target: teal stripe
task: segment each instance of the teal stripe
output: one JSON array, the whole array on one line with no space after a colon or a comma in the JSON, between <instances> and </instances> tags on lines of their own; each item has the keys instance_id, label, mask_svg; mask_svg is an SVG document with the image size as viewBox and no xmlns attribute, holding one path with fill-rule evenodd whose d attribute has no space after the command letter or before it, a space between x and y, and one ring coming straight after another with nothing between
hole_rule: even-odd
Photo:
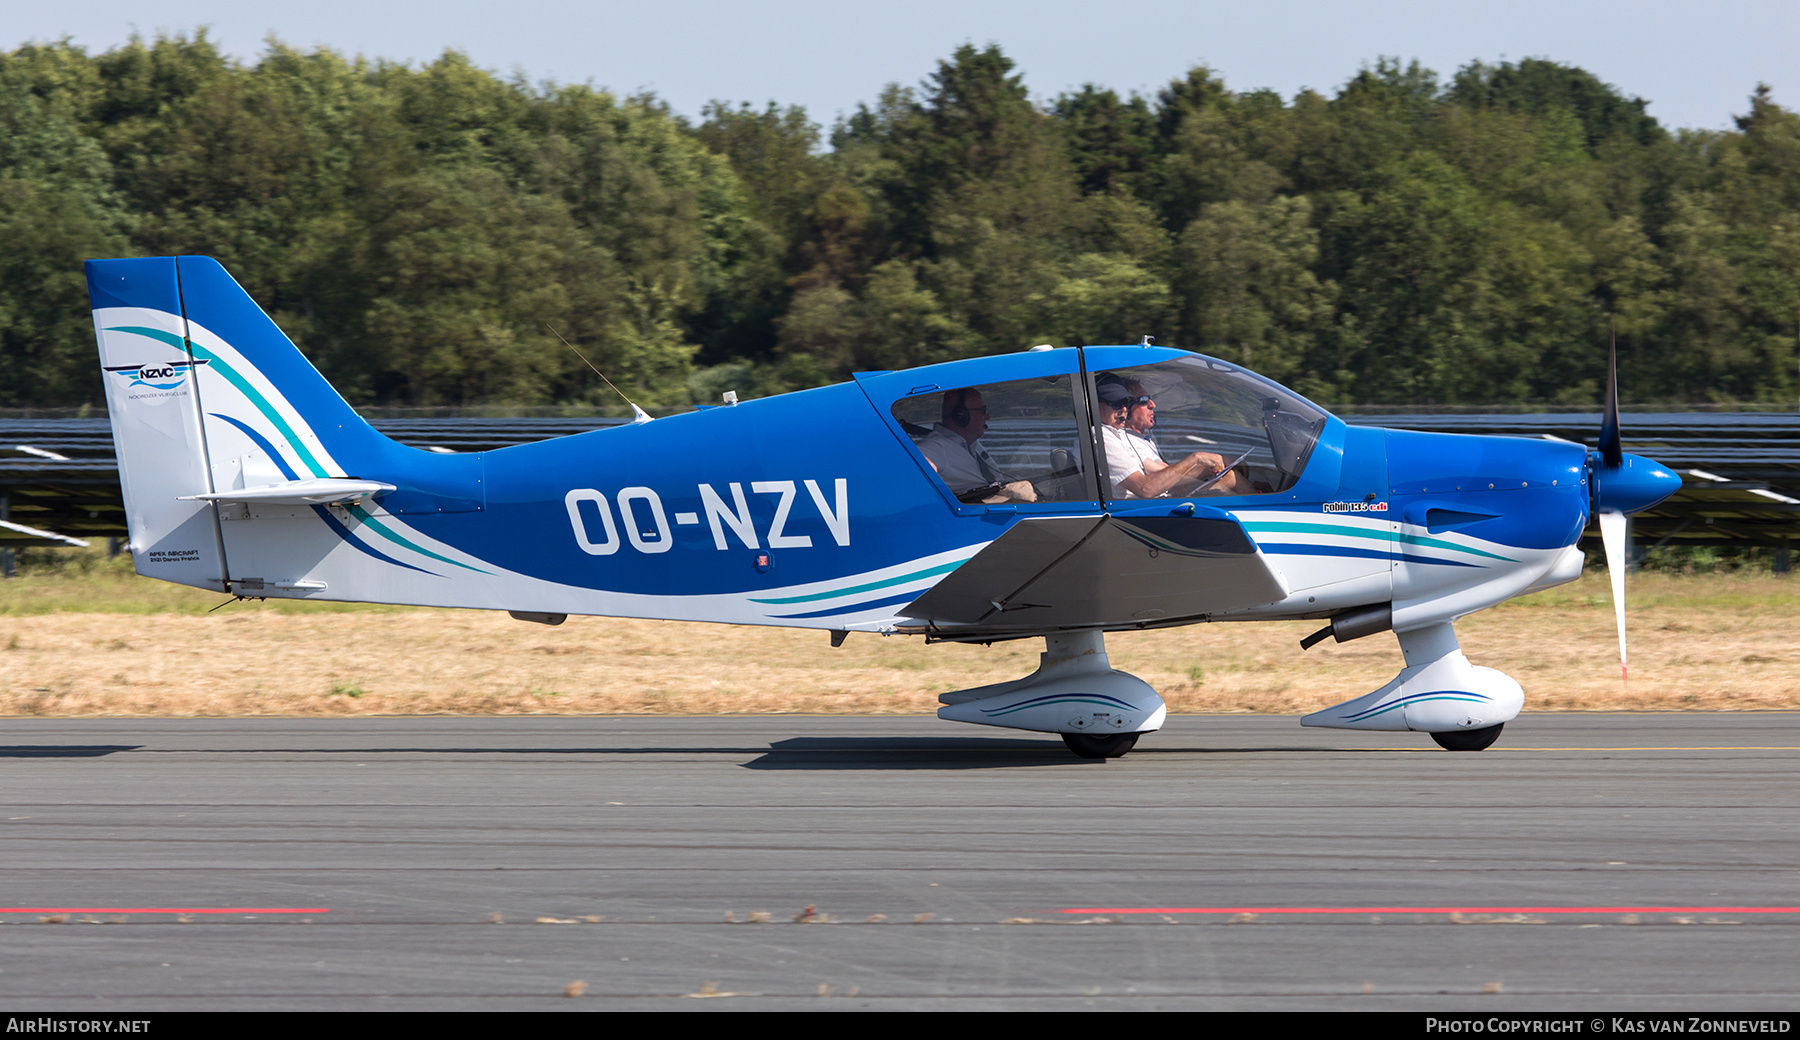
<instances>
[{"instance_id":1,"label":"teal stripe","mask_svg":"<svg viewBox=\"0 0 1800 1040\"><path fill-rule=\"evenodd\" d=\"M1518 562L1510 558L1441 539L1382 531L1372 531L1349 526L1290 522L1248 521L1242 525L1249 531L1262 531L1321 534L1343 537L1356 537L1385 542L1395 540L1410 544L1451 550L1508 562Z\"/></svg>"},{"instance_id":2,"label":"teal stripe","mask_svg":"<svg viewBox=\"0 0 1800 1040\"><path fill-rule=\"evenodd\" d=\"M1031 708L1062 704L1093 704L1118 710L1118 701L1073 695L1046 700L1037 700L996 711L983 711L991 717L1002 717Z\"/></svg>"},{"instance_id":3,"label":"teal stripe","mask_svg":"<svg viewBox=\"0 0 1800 1040\"><path fill-rule=\"evenodd\" d=\"M418 545L389 529L359 505L346 505L347 511L388 539L421 554L449 564L482 573L491 573L435 553Z\"/></svg>"},{"instance_id":4,"label":"teal stripe","mask_svg":"<svg viewBox=\"0 0 1800 1040\"><path fill-rule=\"evenodd\" d=\"M205 360L254 404L258 409L284 436L290 448L298 454L315 477L327 477L328 473L307 450L296 433L267 400L230 366L217 356L198 345L188 343L178 336L159 330L141 327L116 327L106 331L121 331L145 336L182 349L191 349L195 357Z\"/></svg>"},{"instance_id":5,"label":"teal stripe","mask_svg":"<svg viewBox=\"0 0 1800 1040\"><path fill-rule=\"evenodd\" d=\"M284 434L288 444L318 477L328 476L326 471L305 447L296 433L267 400L227 363L197 345L192 348L197 356L203 356L256 406L260 412ZM346 510L388 540L418 553L451 565L483 573L491 573L430 551L391 530L358 505L348 505Z\"/></svg>"},{"instance_id":6,"label":"teal stripe","mask_svg":"<svg viewBox=\"0 0 1800 1040\"><path fill-rule=\"evenodd\" d=\"M1259 530L1277 532L1308 533L1338 536L1360 537L1383 542L1391 540L1391 532L1380 530L1372 531L1347 525L1289 522L1259 521L1244 521L1243 526L1248 530Z\"/></svg>"},{"instance_id":7,"label":"teal stripe","mask_svg":"<svg viewBox=\"0 0 1800 1040\"><path fill-rule=\"evenodd\" d=\"M1478 703L1487 703L1486 698L1471 696L1440 696L1423 698L1416 700L1402 699L1377 710L1346 717L1354 721L1360 721L1378 716L1398 708L1442 700L1448 700Z\"/></svg>"},{"instance_id":8,"label":"teal stripe","mask_svg":"<svg viewBox=\"0 0 1800 1040\"><path fill-rule=\"evenodd\" d=\"M303 461L316 478L330 475L307 449L299 436L268 400L261 395L244 377L216 355L197 345L191 345L194 356L205 360L245 396L283 435L288 445ZM490 573L430 551L391 530L359 506L347 506L349 512L388 540L431 558L480 573ZM120 331L144 335L180 348L189 346L181 338L159 330L136 327L121 327L107 331Z\"/></svg>"},{"instance_id":9,"label":"teal stripe","mask_svg":"<svg viewBox=\"0 0 1800 1040\"><path fill-rule=\"evenodd\" d=\"M894 586L918 579L952 571L967 561L955 561L889 579L825 592L791 597L764 599L752 599L751 602L778 605L810 602L841 597Z\"/></svg>"},{"instance_id":10,"label":"teal stripe","mask_svg":"<svg viewBox=\"0 0 1800 1040\"><path fill-rule=\"evenodd\" d=\"M265 417L283 434L288 446L298 455L315 477L326 477L330 475L327 471L308 450L299 436L273 406L240 374L227 363L212 353L197 345L192 345L196 357L204 358L224 377L251 401Z\"/></svg>"},{"instance_id":11,"label":"teal stripe","mask_svg":"<svg viewBox=\"0 0 1800 1040\"><path fill-rule=\"evenodd\" d=\"M1448 541L1428 537L1396 533L1395 538L1404 543L1454 550L1507 562L1518 562L1510 558Z\"/></svg>"}]
</instances>

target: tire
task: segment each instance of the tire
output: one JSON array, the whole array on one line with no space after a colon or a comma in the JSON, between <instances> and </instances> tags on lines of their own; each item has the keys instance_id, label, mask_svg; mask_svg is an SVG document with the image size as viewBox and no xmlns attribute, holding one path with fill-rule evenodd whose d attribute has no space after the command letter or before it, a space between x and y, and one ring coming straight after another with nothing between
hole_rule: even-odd
<instances>
[{"instance_id":1,"label":"tire","mask_svg":"<svg viewBox=\"0 0 1800 1040\"><path fill-rule=\"evenodd\" d=\"M1477 729L1437 732L1430 734L1435 741L1446 750L1455 751L1479 751L1487 748L1495 742L1504 727L1503 723Z\"/></svg>"},{"instance_id":2,"label":"tire","mask_svg":"<svg viewBox=\"0 0 1800 1040\"><path fill-rule=\"evenodd\" d=\"M1068 749L1076 755L1085 759L1105 759L1121 757L1134 747L1140 735L1136 733L1097 735L1064 732L1060 735Z\"/></svg>"}]
</instances>

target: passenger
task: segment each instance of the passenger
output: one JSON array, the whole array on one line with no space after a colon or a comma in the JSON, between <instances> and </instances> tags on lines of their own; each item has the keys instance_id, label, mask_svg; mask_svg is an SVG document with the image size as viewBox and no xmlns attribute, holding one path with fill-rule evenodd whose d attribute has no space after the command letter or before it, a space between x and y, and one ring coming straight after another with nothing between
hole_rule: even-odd
<instances>
[{"instance_id":1,"label":"passenger","mask_svg":"<svg viewBox=\"0 0 1800 1040\"><path fill-rule=\"evenodd\" d=\"M1249 481L1235 470L1201 492L1200 486L1225 469L1225 460L1215 452L1197 451L1172 464L1164 460L1155 445L1142 434L1154 425L1154 401L1137 382L1130 382L1114 373L1103 373L1096 382L1101 430L1108 470L1115 494L1123 498L1145 498L1202 493L1217 494L1249 493Z\"/></svg>"},{"instance_id":2,"label":"passenger","mask_svg":"<svg viewBox=\"0 0 1800 1040\"><path fill-rule=\"evenodd\" d=\"M1129 396L1126 416L1123 425L1134 447L1141 446L1153 454L1157 462L1163 461L1160 454L1147 434L1155 424L1156 403L1139 382L1127 380L1125 385ZM1254 493L1247 468L1241 464L1203 489L1192 493L1225 495ZM1218 474L1225 464L1224 458L1216 453L1197 452L1189 458L1198 457L1211 468L1213 474Z\"/></svg>"},{"instance_id":3,"label":"passenger","mask_svg":"<svg viewBox=\"0 0 1800 1040\"><path fill-rule=\"evenodd\" d=\"M979 389L965 388L946 392L943 396L940 422L919 444L919 449L956 496L962 501L997 503L1009 501L1035 502L1037 498L1033 485L1027 481L1013 479L1002 471L979 441L988 424L989 411Z\"/></svg>"}]
</instances>

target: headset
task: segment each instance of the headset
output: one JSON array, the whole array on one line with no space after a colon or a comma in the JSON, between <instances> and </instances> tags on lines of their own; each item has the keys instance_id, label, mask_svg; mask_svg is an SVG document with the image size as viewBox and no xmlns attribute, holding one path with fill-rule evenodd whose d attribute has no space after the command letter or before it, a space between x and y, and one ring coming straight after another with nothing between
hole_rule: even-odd
<instances>
[{"instance_id":1,"label":"headset","mask_svg":"<svg viewBox=\"0 0 1800 1040\"><path fill-rule=\"evenodd\" d=\"M972 415L966 404L967 387L956 391L955 403L949 413L949 418L952 425L959 429L967 429L972 419Z\"/></svg>"}]
</instances>

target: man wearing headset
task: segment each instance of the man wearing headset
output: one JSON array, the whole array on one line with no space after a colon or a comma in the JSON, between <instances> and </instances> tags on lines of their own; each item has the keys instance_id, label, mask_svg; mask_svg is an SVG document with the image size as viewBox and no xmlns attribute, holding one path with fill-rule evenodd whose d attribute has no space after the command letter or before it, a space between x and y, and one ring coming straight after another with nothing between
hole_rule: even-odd
<instances>
[{"instance_id":1,"label":"man wearing headset","mask_svg":"<svg viewBox=\"0 0 1800 1040\"><path fill-rule=\"evenodd\" d=\"M978 439L987 429L989 413L982 395L978 389L964 388L945 392L942 400L941 421L919 444L920 449L956 497L965 502L1037 501L1035 490L1029 482L1012 480L1000 470Z\"/></svg>"},{"instance_id":2,"label":"man wearing headset","mask_svg":"<svg viewBox=\"0 0 1800 1040\"><path fill-rule=\"evenodd\" d=\"M1154 424L1155 402L1140 384L1113 373L1102 373L1095 382L1108 472L1116 494L1126 499L1196 494L1241 494L1251 492L1248 477L1236 471L1219 476L1226 462L1219 454L1198 450L1173 463L1166 462L1146 434Z\"/></svg>"}]
</instances>

